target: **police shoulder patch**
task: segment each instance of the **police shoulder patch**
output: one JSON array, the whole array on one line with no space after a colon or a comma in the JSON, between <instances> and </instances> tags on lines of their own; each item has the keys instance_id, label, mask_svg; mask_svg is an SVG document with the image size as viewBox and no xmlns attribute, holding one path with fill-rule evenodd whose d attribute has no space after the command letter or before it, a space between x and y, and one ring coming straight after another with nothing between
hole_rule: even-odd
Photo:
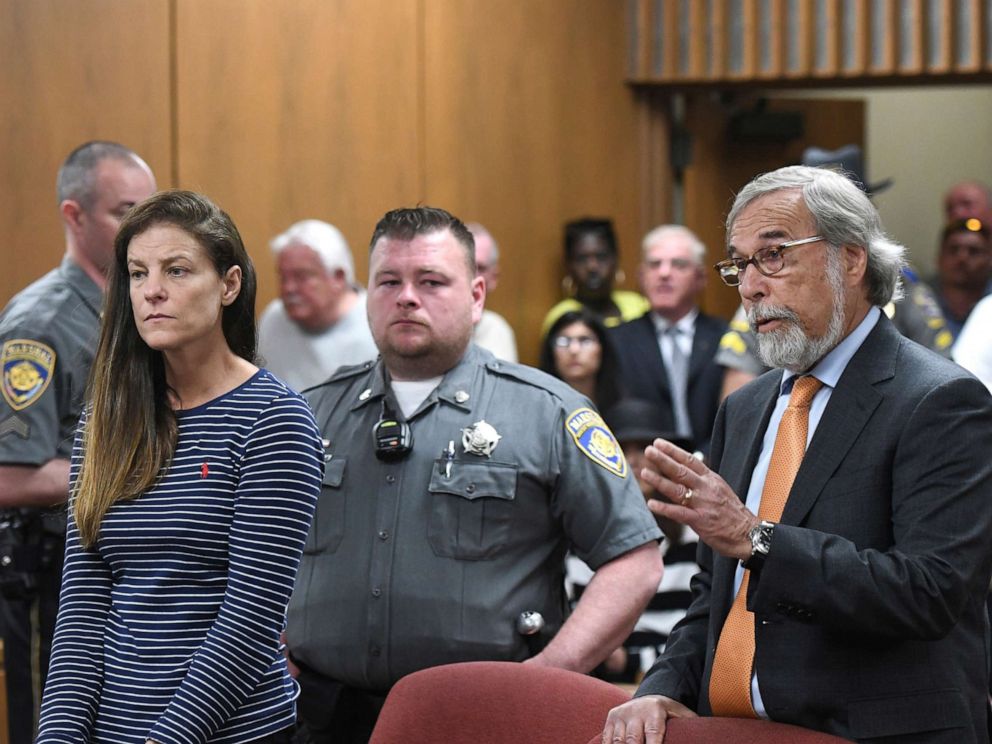
<instances>
[{"instance_id":1,"label":"police shoulder patch","mask_svg":"<svg viewBox=\"0 0 992 744\"><path fill-rule=\"evenodd\" d=\"M621 478L627 476L628 466L621 447L610 430L597 412L588 408L580 408L571 413L566 419L565 427L579 449L596 464Z\"/></svg>"},{"instance_id":2,"label":"police shoulder patch","mask_svg":"<svg viewBox=\"0 0 992 744\"><path fill-rule=\"evenodd\" d=\"M24 409L36 402L48 387L54 371L56 354L52 348L38 341L26 339L12 339L5 342L0 353L0 369L2 369L2 394L9 406L15 411Z\"/></svg>"}]
</instances>

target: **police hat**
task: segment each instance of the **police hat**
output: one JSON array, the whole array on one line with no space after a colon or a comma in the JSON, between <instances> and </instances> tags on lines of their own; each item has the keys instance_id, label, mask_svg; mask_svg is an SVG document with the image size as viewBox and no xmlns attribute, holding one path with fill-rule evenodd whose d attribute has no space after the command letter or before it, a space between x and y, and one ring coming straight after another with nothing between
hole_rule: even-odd
<instances>
[{"instance_id":1,"label":"police hat","mask_svg":"<svg viewBox=\"0 0 992 744\"><path fill-rule=\"evenodd\" d=\"M839 169L865 192L870 196L882 192L893 184L892 178L877 183L869 184L866 177L862 150L858 145L850 144L835 150L828 150L817 147L807 147L802 156L802 165L814 167L825 167Z\"/></svg>"},{"instance_id":2,"label":"police hat","mask_svg":"<svg viewBox=\"0 0 992 744\"><path fill-rule=\"evenodd\" d=\"M666 428L664 422L665 418L660 408L653 402L635 398L623 398L603 413L604 420L617 439L621 444L632 441L649 442L657 438L665 439L685 450L691 451L691 444Z\"/></svg>"}]
</instances>

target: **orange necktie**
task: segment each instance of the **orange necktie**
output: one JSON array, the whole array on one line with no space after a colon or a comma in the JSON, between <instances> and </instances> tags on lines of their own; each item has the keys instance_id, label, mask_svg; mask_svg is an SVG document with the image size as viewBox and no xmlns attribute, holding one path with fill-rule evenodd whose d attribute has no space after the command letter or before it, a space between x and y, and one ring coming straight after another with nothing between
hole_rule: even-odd
<instances>
[{"instance_id":1,"label":"orange necktie","mask_svg":"<svg viewBox=\"0 0 992 744\"><path fill-rule=\"evenodd\" d=\"M720 635L715 654L709 689L710 704L714 715L731 717L756 718L751 698L751 682L755 649L755 635L754 614L745 608L750 571L744 570L742 581ZM813 377L805 376L796 379L788 404L779 425L762 493L758 514L759 519L775 522L779 521L796 475L805 453L811 401L823 383Z\"/></svg>"}]
</instances>

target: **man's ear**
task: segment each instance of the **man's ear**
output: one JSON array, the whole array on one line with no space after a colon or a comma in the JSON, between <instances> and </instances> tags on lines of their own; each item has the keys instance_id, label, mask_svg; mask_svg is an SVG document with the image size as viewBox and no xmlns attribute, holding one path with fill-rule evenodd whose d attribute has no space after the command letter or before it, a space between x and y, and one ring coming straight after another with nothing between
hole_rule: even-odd
<instances>
[{"instance_id":1,"label":"man's ear","mask_svg":"<svg viewBox=\"0 0 992 744\"><path fill-rule=\"evenodd\" d=\"M867 272L867 249L860 246L843 245L841 249L843 253L843 257L846 277L852 285L860 284Z\"/></svg>"},{"instance_id":2,"label":"man's ear","mask_svg":"<svg viewBox=\"0 0 992 744\"><path fill-rule=\"evenodd\" d=\"M81 217L84 211L80 204L76 201L71 199L66 199L61 202L59 206L60 215L63 221L68 228L74 231L79 230Z\"/></svg>"}]
</instances>

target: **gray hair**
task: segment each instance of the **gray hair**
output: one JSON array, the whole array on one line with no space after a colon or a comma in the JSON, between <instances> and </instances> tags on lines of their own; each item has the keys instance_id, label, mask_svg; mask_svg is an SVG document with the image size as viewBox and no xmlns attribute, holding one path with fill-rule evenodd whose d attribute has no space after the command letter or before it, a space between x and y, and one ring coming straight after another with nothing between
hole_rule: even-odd
<instances>
[{"instance_id":1,"label":"gray hair","mask_svg":"<svg viewBox=\"0 0 992 744\"><path fill-rule=\"evenodd\" d=\"M85 210L89 210L96 201L95 172L97 167L102 161L110 159L132 164L136 167L148 167L134 151L118 143L109 141L90 141L79 146L70 153L62 164L58 172L56 186L57 204L70 200L76 201Z\"/></svg>"},{"instance_id":2,"label":"gray hair","mask_svg":"<svg viewBox=\"0 0 992 744\"><path fill-rule=\"evenodd\" d=\"M469 222L464 226L471 232L477 243L479 238L485 237L490 240L491 250L491 264L496 265L499 261L499 248L496 241L486 227L477 222Z\"/></svg>"},{"instance_id":3,"label":"gray hair","mask_svg":"<svg viewBox=\"0 0 992 744\"><path fill-rule=\"evenodd\" d=\"M283 250L291 246L301 246L309 248L315 252L328 272L343 271L346 281L353 286L356 281L352 255L345 238L338 228L320 220L308 219L293 224L285 231L271 240L270 248L277 257Z\"/></svg>"},{"instance_id":4,"label":"gray hair","mask_svg":"<svg viewBox=\"0 0 992 744\"><path fill-rule=\"evenodd\" d=\"M651 246L668 237L686 237L690 242L690 248L693 258L697 265L701 266L705 263L706 247L694 232L682 225L666 224L654 228L646 234L642 241L642 257L644 257Z\"/></svg>"},{"instance_id":5,"label":"gray hair","mask_svg":"<svg viewBox=\"0 0 992 744\"><path fill-rule=\"evenodd\" d=\"M735 222L742 210L758 198L775 191L795 189L800 190L806 206L815 220L817 232L832 246L850 245L864 248L867 256L866 278L869 303L880 307L902 298L901 272L905 264L905 248L892 240L885 234L877 211L866 194L841 172L828 168L801 166L789 166L757 176L738 193L726 221L728 242Z\"/></svg>"}]
</instances>

